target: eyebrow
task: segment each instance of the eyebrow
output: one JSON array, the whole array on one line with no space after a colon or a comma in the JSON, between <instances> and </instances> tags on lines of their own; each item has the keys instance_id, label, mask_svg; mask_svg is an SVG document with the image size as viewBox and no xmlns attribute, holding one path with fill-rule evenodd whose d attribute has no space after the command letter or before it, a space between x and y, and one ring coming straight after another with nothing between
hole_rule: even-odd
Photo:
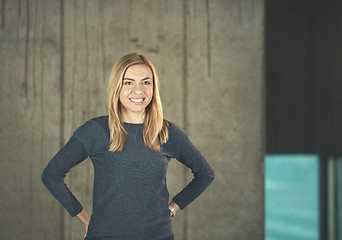
<instances>
[{"instance_id":1,"label":"eyebrow","mask_svg":"<svg viewBox=\"0 0 342 240\"><path fill-rule=\"evenodd\" d=\"M136 81L133 79L129 78L125 78L122 80L127 80ZM140 80L149 80L150 79L151 81L151 78L149 77L147 77Z\"/></svg>"}]
</instances>

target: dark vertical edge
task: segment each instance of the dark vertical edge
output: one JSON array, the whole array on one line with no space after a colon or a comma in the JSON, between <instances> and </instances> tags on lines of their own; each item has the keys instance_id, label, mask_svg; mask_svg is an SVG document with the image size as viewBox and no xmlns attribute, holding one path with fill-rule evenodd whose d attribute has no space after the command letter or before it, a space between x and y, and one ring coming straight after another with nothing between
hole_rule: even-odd
<instances>
[{"instance_id":1,"label":"dark vertical edge","mask_svg":"<svg viewBox=\"0 0 342 240\"><path fill-rule=\"evenodd\" d=\"M65 106L64 99L64 87L65 89L64 82L64 0L60 0L60 72L59 76L60 88L60 137L60 149L64 144L64 104ZM60 205L60 222L61 240L65 240L64 231L64 216L65 210L62 205L61 207Z\"/></svg>"},{"instance_id":2,"label":"dark vertical edge","mask_svg":"<svg viewBox=\"0 0 342 240\"><path fill-rule=\"evenodd\" d=\"M29 177L30 175L29 182L29 197L28 201L29 209L29 218L28 216L29 221L27 225L28 229L28 231L26 239L31 240L32 238L32 229L33 209L33 190L32 192L33 184L33 165L34 160L33 162L32 152L29 158L30 163L29 166L30 171L29 172ZM31 69L33 84L32 83L34 89L35 85L35 68L35 51L32 51L32 69ZM37 105L33 104L30 116L30 122L31 126L34 126L33 120L33 116L35 112L35 108L36 106ZM32 149L33 147L34 143L34 136L33 132L30 132L30 143ZM33 27L33 39L35 39L35 27ZM33 101L34 103L35 95L35 89L33 92ZM37 15L36 9L34 15ZM21 20L17 19L19 23L20 21ZM32 21L35 22L35 20ZM36 8L36 3L35 6Z\"/></svg>"},{"instance_id":3,"label":"dark vertical edge","mask_svg":"<svg viewBox=\"0 0 342 240\"><path fill-rule=\"evenodd\" d=\"M85 48L86 74L87 85L90 86L89 81L89 76L88 72L89 66L89 39L88 32L87 15L87 11L86 13L87 7L87 1L84 1L83 6L83 13L84 31ZM90 100L91 96L90 98L91 93L90 92L90 88L88 87L86 91L87 91L87 96L90 96L86 98L87 104L87 106L90 108L91 105ZM91 110L92 109L87 109L87 111L81 111L87 116L82 116L88 118L89 118L89 115Z\"/></svg>"},{"instance_id":4,"label":"dark vertical edge","mask_svg":"<svg viewBox=\"0 0 342 240\"><path fill-rule=\"evenodd\" d=\"M32 77L33 95L35 99L35 97L37 93L36 80L36 73L35 69L36 61L36 51L32 51ZM35 42L37 38L36 34L37 30L37 23L38 9L38 5L35 1L34 8L34 19L32 16L33 28L32 26L33 38ZM45 35L45 25L43 25L42 31L42 35L41 49L44 49L43 39L45 38L44 33ZM45 7L46 3L44 0L43 7L43 20L45 23ZM44 70L44 61L41 62L43 62L42 66L43 65L41 73L43 74Z\"/></svg>"},{"instance_id":5,"label":"dark vertical edge","mask_svg":"<svg viewBox=\"0 0 342 240\"><path fill-rule=\"evenodd\" d=\"M86 51L86 68L87 66L86 73L87 81L88 81L87 85L90 86L91 86L91 82L89 82L89 72L88 74L89 64L90 60L89 59L90 54L89 45L89 36L88 31L87 16L87 8L88 6L86 0L84 3L83 13L84 25L85 31ZM87 166L85 177L84 175L86 183L88 180L90 184L86 184L84 194L85 194L85 198L88 199L87 197L89 192L89 186L91 185L90 176L90 162L87 162L86 168ZM90 88L87 88L87 95L90 97L87 97L87 105L90 108L91 104L90 101L91 97L89 96L91 95ZM92 109L89 109L86 113L87 119L89 119L91 114L91 111L88 111ZM96 87L98 87L98 84L96 84Z\"/></svg>"},{"instance_id":6,"label":"dark vertical edge","mask_svg":"<svg viewBox=\"0 0 342 240\"><path fill-rule=\"evenodd\" d=\"M104 85L107 81L106 76L106 68L107 64L106 63L105 44L104 25L105 24L104 17L104 4L103 0L100 0L98 6L98 13L100 20L100 32L101 46L102 62L102 67L103 81Z\"/></svg>"},{"instance_id":7,"label":"dark vertical edge","mask_svg":"<svg viewBox=\"0 0 342 240\"><path fill-rule=\"evenodd\" d=\"M280 100L278 99L279 85L279 80L274 73L276 68L276 64L278 60L274 56L273 52L279 50L278 41L276 37L278 34L276 25L279 20L277 17L279 14L279 9L276 7L279 1L265 0L265 63L266 67L265 72L266 81L265 85L266 89L266 139L266 150L267 154L283 152L280 146L279 139L281 138L278 133L279 126L282 124L279 121L279 116Z\"/></svg>"},{"instance_id":8,"label":"dark vertical edge","mask_svg":"<svg viewBox=\"0 0 342 240\"><path fill-rule=\"evenodd\" d=\"M1 24L2 30L4 30L5 24L5 20L6 4L6 0L2 0L1 5Z\"/></svg>"},{"instance_id":9,"label":"dark vertical edge","mask_svg":"<svg viewBox=\"0 0 342 240\"><path fill-rule=\"evenodd\" d=\"M208 76L211 77L211 47L210 49L211 43L211 26L210 11L209 0L206 0L206 4L207 22L207 63L208 61L207 66Z\"/></svg>"},{"instance_id":10,"label":"dark vertical edge","mask_svg":"<svg viewBox=\"0 0 342 240\"><path fill-rule=\"evenodd\" d=\"M34 182L33 180L35 177L33 172L34 164L34 160L31 154L30 161L30 184L29 191L30 195L29 202L30 207L28 228L29 230L27 239L31 240L33 231L32 228L33 213L35 209L33 205L34 200L34 191L32 191L33 186ZM32 51L31 56L32 54L32 66L31 70L33 93L33 101L34 103L37 94L36 89L36 71L35 67L36 57L36 51ZM34 10L34 14L32 14L32 29L33 39L36 39L37 25L37 17L38 13L36 1L32 7ZM36 112L35 110L38 105L34 104L32 105L31 120L31 126L34 126L34 122L33 117ZM31 149L34 145L34 135L31 131L30 136ZM19 47L19 43L18 39L19 35L18 23L17 26L17 39L16 43L17 45L17 52ZM41 36L43 40L45 36L44 33L44 24ZM44 18L45 16L45 3L42 11ZM43 75L44 69L44 64L43 64L41 72ZM19 14L17 20L20 24L20 19ZM41 44L41 52L43 52L43 47ZM43 107L42 101L40 106ZM40 95L42 95L42 91L41 93ZM20 8L20 6L17 7ZM43 58L40 59L43 60Z\"/></svg>"},{"instance_id":11,"label":"dark vertical edge","mask_svg":"<svg viewBox=\"0 0 342 240\"><path fill-rule=\"evenodd\" d=\"M327 162L328 158L325 156L321 155L320 158L319 177L320 181L319 185L320 189L319 193L320 193L319 199L320 201L320 239L324 240L329 238L328 237L327 228L328 217L327 215L328 211L327 202L328 204L327 198L328 194L327 189Z\"/></svg>"},{"instance_id":12,"label":"dark vertical edge","mask_svg":"<svg viewBox=\"0 0 342 240\"><path fill-rule=\"evenodd\" d=\"M18 53L19 51L19 29L20 25L21 9L21 0L18 0L18 6L17 19L16 34L16 49Z\"/></svg>"},{"instance_id":13,"label":"dark vertical edge","mask_svg":"<svg viewBox=\"0 0 342 240\"><path fill-rule=\"evenodd\" d=\"M43 167L44 163L44 158L43 156L44 152L43 143L44 145L45 127L44 129L45 124L45 120L44 115L45 117L44 94L44 73L45 65L43 61L41 72L40 70L40 93L37 94L39 94L40 102L40 109L41 129L41 137L42 141L41 143L40 154L41 164ZM43 59L43 51L41 51L39 56L38 59ZM44 30L45 28L45 24L42 30L42 36L46 35L45 34ZM45 12L43 12L43 20L44 22L46 18ZM35 28L36 30L37 21L35 18ZM45 47L44 46L42 42L41 43L41 48ZM43 9L45 9L45 2L44 0L44 5ZM38 5L37 3L36 6Z\"/></svg>"},{"instance_id":14,"label":"dark vertical edge","mask_svg":"<svg viewBox=\"0 0 342 240\"><path fill-rule=\"evenodd\" d=\"M29 0L26 0L26 28L25 47L25 65L24 69L25 73L24 74L24 81L23 85L25 92L25 96L27 100L27 102L29 102L28 95L28 63L29 45L29 41L30 23L30 5Z\"/></svg>"},{"instance_id":15,"label":"dark vertical edge","mask_svg":"<svg viewBox=\"0 0 342 240\"><path fill-rule=\"evenodd\" d=\"M269 73L271 69L270 64L270 56L269 54L271 38L271 29L269 25L269 21L272 21L271 17L268 10L272 8L272 4L267 0L265 0L265 23L264 27L265 39L265 50L264 48L265 60L265 97L266 103L265 101L266 114L265 118L266 124L266 141L265 145L266 149L266 153L270 153L275 152L274 141L275 141L276 131L277 128L273 126L275 126L276 122L274 118L274 111L272 106L276 103L275 99L273 97L272 92L276 89L271 87L276 83L270 80L270 75Z\"/></svg>"},{"instance_id":16,"label":"dark vertical edge","mask_svg":"<svg viewBox=\"0 0 342 240\"><path fill-rule=\"evenodd\" d=\"M73 24L72 32L71 30L70 33L72 36L76 41L73 41L73 47L74 49L77 44L78 36L77 28L78 30L77 25L79 17L77 11L79 7L77 1L73 1L72 7L70 6L71 11L72 13L73 19L67 22L69 25ZM75 126L75 119L77 119L76 115L78 115L75 111L75 105L76 99L75 99L77 95L75 92L76 78L76 71L75 69L72 73L72 90L71 92L72 96L72 100L71 104L72 108L72 126ZM73 224L71 223L70 218L65 220L65 217L63 221L68 220L68 223L63 223L65 226L68 224L68 231L64 231L64 239L72 239L73 228ZM68 184L71 188L72 185L73 173L72 170L69 174L69 179ZM77 51L73 51L73 61L75 64L78 60L77 55ZM64 36L63 39L63 59L65 58L64 55L65 48L64 45ZM65 34L64 23L64 16L63 19L63 35ZM67 9L63 7L63 17L64 15L64 9ZM64 72L63 70L63 74L64 76ZM65 115L65 113L62 114Z\"/></svg>"},{"instance_id":17,"label":"dark vertical edge","mask_svg":"<svg viewBox=\"0 0 342 240\"><path fill-rule=\"evenodd\" d=\"M187 72L188 68L187 49L187 0L183 0L183 127L186 132L187 132L188 128L187 129L188 123L187 114L188 110L187 105L188 100L187 97L188 90L187 83ZM187 240L187 230L188 220L187 209L184 209L184 221L183 236L183 240ZM187 184L187 170L184 166L183 171L183 183L185 187Z\"/></svg>"},{"instance_id":18,"label":"dark vertical edge","mask_svg":"<svg viewBox=\"0 0 342 240\"><path fill-rule=\"evenodd\" d=\"M266 5L265 1L263 1L262 12L263 13L262 20L262 35L261 33L262 41L262 48L261 52L262 56L262 70L261 75L262 73L261 79L262 83L261 84L261 102L262 106L261 123L261 154L260 159L263 172L262 173L262 181L263 179L262 186L262 190L263 192L261 196L263 196L262 203L263 203L262 207L262 211L264 214L262 214L262 221L263 225L262 232L262 239L265 239L265 170L266 164L265 165L266 149L266 52L265 54L266 48Z\"/></svg>"}]
</instances>

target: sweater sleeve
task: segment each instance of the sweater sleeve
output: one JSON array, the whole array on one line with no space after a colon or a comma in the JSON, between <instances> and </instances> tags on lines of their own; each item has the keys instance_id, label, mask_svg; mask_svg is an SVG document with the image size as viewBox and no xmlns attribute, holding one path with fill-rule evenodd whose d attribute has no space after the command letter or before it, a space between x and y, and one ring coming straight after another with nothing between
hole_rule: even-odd
<instances>
[{"instance_id":1,"label":"sweater sleeve","mask_svg":"<svg viewBox=\"0 0 342 240\"><path fill-rule=\"evenodd\" d=\"M192 143L189 138L184 131L180 131L183 139L178 156L176 159L185 165L190 168L194 176L193 180L180 192L172 199L182 210L203 192L211 183L214 179L214 171L206 160L196 147Z\"/></svg>"},{"instance_id":2,"label":"sweater sleeve","mask_svg":"<svg viewBox=\"0 0 342 240\"><path fill-rule=\"evenodd\" d=\"M85 160L88 156L88 153L84 147L78 139L74 133L67 143L60 149L50 161L44 169L41 177L42 181L51 194L61 203L72 217L76 216L77 214L81 212L83 208L81 204L69 189L64 182L64 178L71 168Z\"/></svg>"}]
</instances>

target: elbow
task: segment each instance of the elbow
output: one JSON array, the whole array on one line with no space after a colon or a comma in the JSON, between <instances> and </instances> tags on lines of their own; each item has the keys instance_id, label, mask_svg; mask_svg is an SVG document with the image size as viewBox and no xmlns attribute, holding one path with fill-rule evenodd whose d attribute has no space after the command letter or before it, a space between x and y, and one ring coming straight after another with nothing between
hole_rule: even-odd
<instances>
[{"instance_id":1,"label":"elbow","mask_svg":"<svg viewBox=\"0 0 342 240\"><path fill-rule=\"evenodd\" d=\"M59 172L59 170L52 166L48 164L43 171L41 175L41 180L44 184L46 186L53 184L57 182L63 182L64 180L65 175Z\"/></svg>"},{"instance_id":2,"label":"elbow","mask_svg":"<svg viewBox=\"0 0 342 240\"><path fill-rule=\"evenodd\" d=\"M45 186L46 184L47 183L49 178L48 179L48 175L46 169L47 168L45 168L42 173L41 176L41 180L44 184Z\"/></svg>"},{"instance_id":3,"label":"elbow","mask_svg":"<svg viewBox=\"0 0 342 240\"><path fill-rule=\"evenodd\" d=\"M51 172L47 166L43 171L41 175L41 180L46 187L49 183L56 181L55 180L55 178L53 172Z\"/></svg>"},{"instance_id":4,"label":"elbow","mask_svg":"<svg viewBox=\"0 0 342 240\"><path fill-rule=\"evenodd\" d=\"M215 178L215 174L213 170L213 169L210 168L206 170L207 171L200 173L202 174L196 175L195 174L195 178L197 178L200 180L198 181L202 181L203 184L207 186L211 184Z\"/></svg>"},{"instance_id":5,"label":"elbow","mask_svg":"<svg viewBox=\"0 0 342 240\"><path fill-rule=\"evenodd\" d=\"M211 184L215 178L215 172L212 170L209 176L209 184Z\"/></svg>"},{"instance_id":6,"label":"elbow","mask_svg":"<svg viewBox=\"0 0 342 240\"><path fill-rule=\"evenodd\" d=\"M204 182L206 186L208 186L212 183L215 178L215 174L213 170L211 168L211 170L206 173L206 174L202 176L203 182Z\"/></svg>"}]
</instances>

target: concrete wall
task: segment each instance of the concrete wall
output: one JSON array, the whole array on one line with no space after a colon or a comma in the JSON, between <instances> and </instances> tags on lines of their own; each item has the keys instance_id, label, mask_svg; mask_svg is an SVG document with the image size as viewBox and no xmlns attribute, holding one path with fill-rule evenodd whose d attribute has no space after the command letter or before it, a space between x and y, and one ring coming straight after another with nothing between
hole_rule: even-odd
<instances>
[{"instance_id":1,"label":"concrete wall","mask_svg":"<svg viewBox=\"0 0 342 240\"><path fill-rule=\"evenodd\" d=\"M263 200L264 114L264 25L264 0L194 1L140 1L55 1L49 0L19 1L2 1L0 15L0 68L1 76L0 105L1 141L0 148L3 158L0 162L0 201L2 208L0 239L82 239L84 232L83 226L76 218L72 218L44 187L40 178L43 169L53 156L70 137L73 131L87 120L106 113L105 92L110 71L115 60L128 53L138 51L146 55L154 63L161 82L161 94L166 118L182 126L215 170L216 179L206 191L172 221L176 240L239 239L263 239ZM93 166L89 158L70 171L64 181L90 214L92 207ZM169 167L168 184L171 196L180 191L191 178L190 172L174 160Z\"/></svg>"}]
</instances>

